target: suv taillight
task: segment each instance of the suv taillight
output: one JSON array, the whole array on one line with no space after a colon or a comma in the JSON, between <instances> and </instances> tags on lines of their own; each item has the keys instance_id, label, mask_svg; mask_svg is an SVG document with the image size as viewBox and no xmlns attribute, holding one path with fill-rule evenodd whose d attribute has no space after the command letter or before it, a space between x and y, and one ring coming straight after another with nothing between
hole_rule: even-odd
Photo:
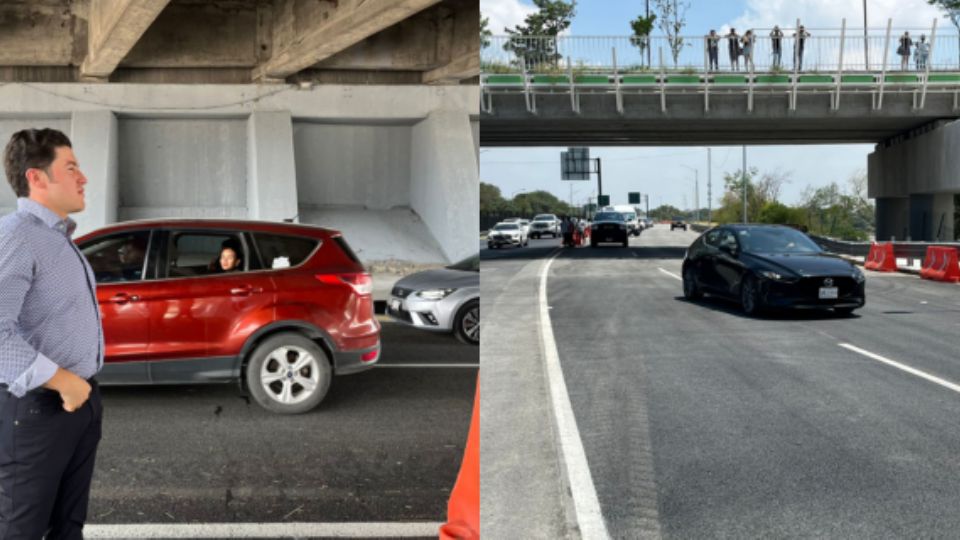
<instances>
[{"instance_id":1,"label":"suv taillight","mask_svg":"<svg viewBox=\"0 0 960 540\"><path fill-rule=\"evenodd\" d=\"M317 274L315 277L321 282L330 285L350 285L358 295L365 296L371 295L373 287L372 278L368 273L348 273L346 274Z\"/></svg>"}]
</instances>

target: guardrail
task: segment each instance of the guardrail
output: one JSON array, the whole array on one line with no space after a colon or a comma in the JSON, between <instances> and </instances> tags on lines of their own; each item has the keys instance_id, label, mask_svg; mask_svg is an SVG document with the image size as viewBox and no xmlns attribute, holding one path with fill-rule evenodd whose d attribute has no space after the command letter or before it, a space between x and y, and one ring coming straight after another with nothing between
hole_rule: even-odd
<instances>
[{"instance_id":1,"label":"guardrail","mask_svg":"<svg viewBox=\"0 0 960 540\"><path fill-rule=\"evenodd\" d=\"M862 29L822 30L808 29L809 36L800 42L791 28L783 28L783 37L778 40L770 36L769 29L755 30L749 55L730 55L733 39L728 35L718 35L716 64L711 65L707 36L682 36L671 40L663 36L651 36L643 40L630 36L491 36L481 49L481 73L565 73L572 68L576 74L607 73L651 73L660 71L713 72L779 72L901 71L903 56L898 49L903 30L871 29L865 37ZM960 37L949 28L908 29L914 44L907 55L907 71L952 71L960 69ZM736 40L740 49L745 45L741 34ZM916 47L922 35L924 46Z\"/></svg>"}]
</instances>

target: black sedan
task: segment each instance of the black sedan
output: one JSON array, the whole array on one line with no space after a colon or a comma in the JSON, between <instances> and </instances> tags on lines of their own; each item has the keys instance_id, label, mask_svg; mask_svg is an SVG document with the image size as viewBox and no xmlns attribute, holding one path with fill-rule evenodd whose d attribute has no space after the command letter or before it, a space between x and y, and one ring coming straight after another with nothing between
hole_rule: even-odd
<instances>
[{"instance_id":1,"label":"black sedan","mask_svg":"<svg viewBox=\"0 0 960 540\"><path fill-rule=\"evenodd\" d=\"M739 299L746 314L753 315L767 308L832 309L838 314L847 315L865 304L865 276L855 265L835 255L825 252L805 234L792 228L774 225L727 225L710 229L698 238L689 248L683 262L682 272L684 296L690 300L698 299L705 293Z\"/></svg>"},{"instance_id":2,"label":"black sedan","mask_svg":"<svg viewBox=\"0 0 960 540\"><path fill-rule=\"evenodd\" d=\"M591 227L591 234L590 241L591 247L596 247L601 243L618 243L627 248L629 244L628 235L628 225L622 213L609 211L596 213Z\"/></svg>"}]
</instances>

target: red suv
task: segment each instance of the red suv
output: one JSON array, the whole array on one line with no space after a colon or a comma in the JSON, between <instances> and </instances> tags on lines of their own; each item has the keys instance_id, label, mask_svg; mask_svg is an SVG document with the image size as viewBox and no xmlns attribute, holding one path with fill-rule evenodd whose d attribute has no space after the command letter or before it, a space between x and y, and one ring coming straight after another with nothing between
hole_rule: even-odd
<instances>
[{"instance_id":1,"label":"red suv","mask_svg":"<svg viewBox=\"0 0 960 540\"><path fill-rule=\"evenodd\" d=\"M371 278L339 232L314 226L233 220L153 220L120 223L88 234L75 240L94 270L105 337L105 365L97 380L104 384L158 384L239 382L262 406L277 413L303 413L315 407L326 395L332 376L352 373L372 367L380 356L380 326L374 315Z\"/></svg>"}]
</instances>

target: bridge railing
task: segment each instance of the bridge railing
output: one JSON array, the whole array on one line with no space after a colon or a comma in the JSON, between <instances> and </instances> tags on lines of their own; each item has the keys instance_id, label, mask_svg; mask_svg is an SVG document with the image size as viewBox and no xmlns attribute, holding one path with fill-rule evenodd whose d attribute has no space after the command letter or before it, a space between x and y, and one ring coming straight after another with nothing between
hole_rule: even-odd
<instances>
[{"instance_id":1,"label":"bridge railing","mask_svg":"<svg viewBox=\"0 0 960 540\"><path fill-rule=\"evenodd\" d=\"M730 54L731 42L729 36L719 36L717 69L711 69L706 36L685 36L672 41L662 36L651 36L645 42L629 36L570 36L546 37L493 36L481 50L481 70L485 73L566 73L571 70L578 74L603 73L635 73L667 71L698 73L706 71L736 71ZM753 71L813 72L864 71L900 71L902 56L898 54L899 40L904 30L886 36L886 28L881 35L873 30L865 37L862 30L849 29L845 32L809 30L810 36L803 40L802 52L792 30L783 28L783 36L780 40L780 62L773 56L776 45L768 30L755 30L752 52ZM960 71L960 38L948 28L938 28L935 35L928 29L909 29L913 45L908 53L907 71L924 71L923 64L917 62L925 56L931 71ZM746 56L738 56L739 72L750 71ZM922 34L928 47L916 47ZM737 47L743 48L742 34Z\"/></svg>"}]
</instances>

